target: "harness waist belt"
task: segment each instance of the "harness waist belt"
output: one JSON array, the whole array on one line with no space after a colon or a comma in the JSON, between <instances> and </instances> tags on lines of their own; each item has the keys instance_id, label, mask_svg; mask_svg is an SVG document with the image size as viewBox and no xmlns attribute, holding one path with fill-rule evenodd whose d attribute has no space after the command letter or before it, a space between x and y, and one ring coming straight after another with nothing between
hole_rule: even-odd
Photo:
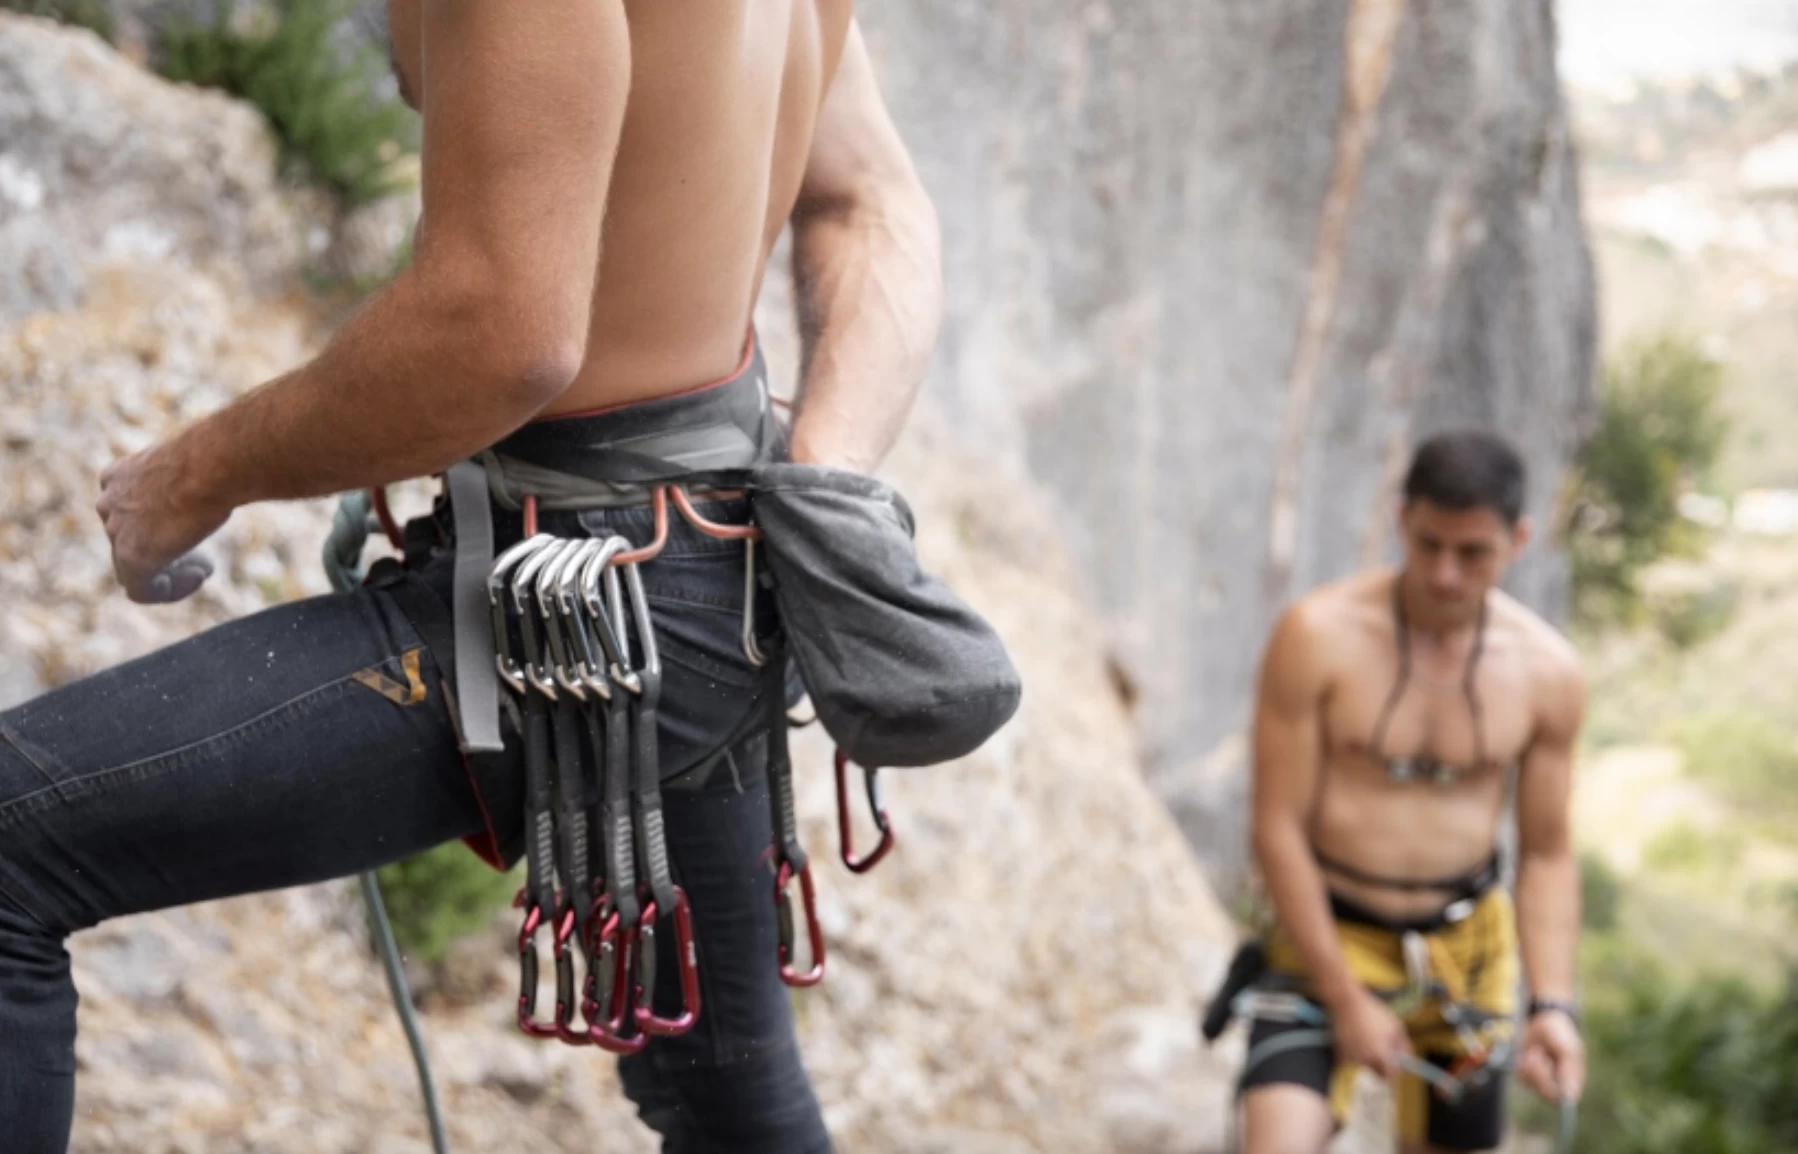
<instances>
[{"instance_id":1,"label":"harness waist belt","mask_svg":"<svg viewBox=\"0 0 1798 1154\"><path fill-rule=\"evenodd\" d=\"M725 381L696 390L593 413L538 420L445 472L456 536L453 600L454 647L458 681L457 717L465 753L490 753L502 750L495 645L484 583L494 561L492 503L516 512L530 495L543 510L574 510L642 504L647 486L691 476L746 470L784 455L784 434L771 409L765 366L758 342L752 337L739 371Z\"/></svg>"},{"instance_id":2,"label":"harness waist belt","mask_svg":"<svg viewBox=\"0 0 1798 1154\"><path fill-rule=\"evenodd\" d=\"M1439 891L1452 895L1452 899L1435 913L1407 918L1388 917L1334 891L1329 894L1332 916L1339 922L1363 925L1399 933L1432 933L1463 919L1472 905L1498 885L1501 879L1499 860L1495 854L1475 870L1456 877L1425 883L1413 883L1402 886L1376 880L1369 881L1367 875L1356 876L1358 871L1340 870L1326 864L1326 870L1363 883L1413 891Z\"/></svg>"}]
</instances>

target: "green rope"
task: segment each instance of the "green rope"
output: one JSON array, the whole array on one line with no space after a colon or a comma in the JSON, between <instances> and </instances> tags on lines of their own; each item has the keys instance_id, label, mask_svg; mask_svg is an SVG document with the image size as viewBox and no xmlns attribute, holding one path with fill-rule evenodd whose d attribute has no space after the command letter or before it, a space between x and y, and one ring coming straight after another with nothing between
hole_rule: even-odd
<instances>
[{"instance_id":1,"label":"green rope","mask_svg":"<svg viewBox=\"0 0 1798 1154\"><path fill-rule=\"evenodd\" d=\"M414 1010L399 951L375 873L365 871L359 878L363 895L370 917L392 1000L411 1049L435 1154L448 1154L448 1142L428 1054ZM366 491L343 495L323 550L323 564L331 585L339 593L351 592L362 584L361 554L371 532L379 527L373 522L370 497Z\"/></svg>"},{"instance_id":2,"label":"green rope","mask_svg":"<svg viewBox=\"0 0 1798 1154\"><path fill-rule=\"evenodd\" d=\"M1578 1100L1570 1097L1563 1097L1559 1103L1559 1125L1555 1150L1556 1154L1572 1154L1578 1119Z\"/></svg>"}]
</instances>

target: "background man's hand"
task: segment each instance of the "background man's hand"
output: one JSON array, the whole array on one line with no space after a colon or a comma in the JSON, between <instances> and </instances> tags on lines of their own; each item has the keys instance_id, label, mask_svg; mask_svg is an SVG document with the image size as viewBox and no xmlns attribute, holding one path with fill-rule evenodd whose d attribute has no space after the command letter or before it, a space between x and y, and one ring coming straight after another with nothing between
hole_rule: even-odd
<instances>
[{"instance_id":1,"label":"background man's hand","mask_svg":"<svg viewBox=\"0 0 1798 1154\"><path fill-rule=\"evenodd\" d=\"M1517 1069L1520 1078L1534 1091L1549 1101L1558 1101L1564 1097L1577 1101L1583 1092L1586 1062L1583 1039L1576 1024L1564 1013L1551 1010L1534 1015L1527 1024L1521 1056Z\"/></svg>"},{"instance_id":2,"label":"background man's hand","mask_svg":"<svg viewBox=\"0 0 1798 1154\"><path fill-rule=\"evenodd\" d=\"M193 594L213 572L211 560L193 550L227 521L231 509L185 499L182 472L169 461L167 451L160 446L113 462L100 476L101 493L96 506L110 539L115 574L130 600L141 603L177 602Z\"/></svg>"},{"instance_id":3,"label":"background man's hand","mask_svg":"<svg viewBox=\"0 0 1798 1154\"><path fill-rule=\"evenodd\" d=\"M1366 1067L1384 1079L1393 1079L1399 1072L1399 1058L1410 1051L1409 1037L1403 1023L1384 1002L1365 990L1359 990L1345 1005L1331 1008L1331 1021L1338 1061Z\"/></svg>"}]
</instances>

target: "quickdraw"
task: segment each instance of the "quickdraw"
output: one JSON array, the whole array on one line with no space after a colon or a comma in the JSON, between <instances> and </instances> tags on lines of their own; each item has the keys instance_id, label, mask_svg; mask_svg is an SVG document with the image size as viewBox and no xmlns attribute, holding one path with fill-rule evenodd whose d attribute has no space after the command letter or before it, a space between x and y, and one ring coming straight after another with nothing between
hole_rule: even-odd
<instances>
[{"instance_id":1,"label":"quickdraw","mask_svg":"<svg viewBox=\"0 0 1798 1154\"><path fill-rule=\"evenodd\" d=\"M778 936L776 964L783 982L796 988L818 984L828 958L811 865L799 838L785 704L786 653L761 639L756 629L758 590L769 579L757 562L758 528L713 522L700 514L684 488L658 485L649 492L654 519L653 538L640 548L621 536L569 539L538 532L536 501L524 499L526 536L498 557L485 582L493 629L495 666L523 735L526 788L526 882L515 903L524 911L518 941L521 974L516 1021L525 1034L623 1054L637 1052L654 1036L676 1036L693 1028L702 1010L690 900L674 879L666 843L656 726L663 672L641 566L658 558L669 537L669 504L699 532L745 545L745 573L741 642L746 660L764 671ZM874 768L860 767L879 842L862 857L854 851L846 755L836 753L840 857L851 872L867 873L891 851L896 838ZM679 1009L657 1013L658 948L675 950ZM554 1013L544 1017L538 1003L545 948L556 979ZM791 892L796 880L801 894L797 910Z\"/></svg>"}]
</instances>

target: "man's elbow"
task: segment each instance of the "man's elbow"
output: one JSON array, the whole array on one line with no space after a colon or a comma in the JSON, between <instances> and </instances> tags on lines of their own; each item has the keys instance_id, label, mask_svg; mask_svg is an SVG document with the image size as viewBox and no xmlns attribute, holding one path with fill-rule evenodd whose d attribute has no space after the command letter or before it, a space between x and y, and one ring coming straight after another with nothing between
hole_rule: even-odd
<instances>
[{"instance_id":1,"label":"man's elbow","mask_svg":"<svg viewBox=\"0 0 1798 1154\"><path fill-rule=\"evenodd\" d=\"M564 301L547 300L540 294L489 291L456 310L465 319L458 338L448 344L458 350L461 374L509 410L529 416L558 398L573 383L585 360L589 318L585 308L575 310Z\"/></svg>"},{"instance_id":2,"label":"man's elbow","mask_svg":"<svg viewBox=\"0 0 1798 1154\"><path fill-rule=\"evenodd\" d=\"M518 407L534 413L560 397L571 385L581 370L585 357L585 331L578 333L560 333L548 337L525 335L513 346L509 355L501 358L494 367L494 379Z\"/></svg>"},{"instance_id":3,"label":"man's elbow","mask_svg":"<svg viewBox=\"0 0 1798 1154\"><path fill-rule=\"evenodd\" d=\"M940 222L933 199L909 164L893 164L869 168L830 187L803 190L791 215L796 229L803 232L810 228L877 223L884 229L903 236L912 241L940 245Z\"/></svg>"},{"instance_id":4,"label":"man's elbow","mask_svg":"<svg viewBox=\"0 0 1798 1154\"><path fill-rule=\"evenodd\" d=\"M1556 836L1521 837L1518 847L1518 861L1520 867L1566 867L1577 861L1571 837L1564 834Z\"/></svg>"},{"instance_id":5,"label":"man's elbow","mask_svg":"<svg viewBox=\"0 0 1798 1154\"><path fill-rule=\"evenodd\" d=\"M457 382L507 411L528 417L563 393L579 373L585 358L591 303L591 283L578 284L550 267L517 267L455 253L418 261L408 272L415 298L423 307L417 315L427 320L427 339L440 379Z\"/></svg>"},{"instance_id":6,"label":"man's elbow","mask_svg":"<svg viewBox=\"0 0 1798 1154\"><path fill-rule=\"evenodd\" d=\"M1285 857L1289 847L1293 844L1294 824L1283 815L1275 814L1268 815L1258 814L1251 820L1250 849L1256 863L1263 871L1267 871Z\"/></svg>"}]
</instances>

